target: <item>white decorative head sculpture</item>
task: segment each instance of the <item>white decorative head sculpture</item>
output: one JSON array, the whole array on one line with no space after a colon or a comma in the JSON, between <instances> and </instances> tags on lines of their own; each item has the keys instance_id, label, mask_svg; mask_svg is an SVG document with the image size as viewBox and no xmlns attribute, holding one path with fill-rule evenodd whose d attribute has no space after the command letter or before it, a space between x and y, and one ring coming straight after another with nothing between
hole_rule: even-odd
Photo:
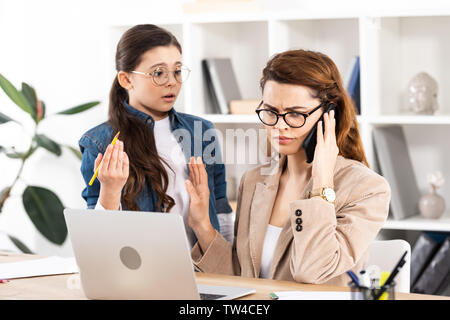
<instances>
[{"instance_id":1,"label":"white decorative head sculpture","mask_svg":"<svg viewBox=\"0 0 450 320\"><path fill-rule=\"evenodd\" d=\"M408 94L407 107L409 111L420 114L428 114L432 115L437 111L439 107L437 99L438 91L438 85L435 79L425 72L421 72L414 76L410 81L408 85Z\"/></svg>"}]
</instances>

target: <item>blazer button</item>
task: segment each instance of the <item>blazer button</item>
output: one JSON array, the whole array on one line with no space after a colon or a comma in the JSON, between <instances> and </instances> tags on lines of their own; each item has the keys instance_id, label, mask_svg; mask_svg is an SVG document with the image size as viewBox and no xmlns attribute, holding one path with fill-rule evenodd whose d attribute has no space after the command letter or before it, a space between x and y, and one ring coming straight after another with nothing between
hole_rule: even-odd
<instances>
[{"instance_id":1,"label":"blazer button","mask_svg":"<svg viewBox=\"0 0 450 320\"><path fill-rule=\"evenodd\" d=\"M295 215L297 216L301 216L302 214L302 210L298 209L295 211Z\"/></svg>"},{"instance_id":2,"label":"blazer button","mask_svg":"<svg viewBox=\"0 0 450 320\"><path fill-rule=\"evenodd\" d=\"M296 229L298 232L302 231L302 225L300 224L299 223L296 227Z\"/></svg>"},{"instance_id":3,"label":"blazer button","mask_svg":"<svg viewBox=\"0 0 450 320\"><path fill-rule=\"evenodd\" d=\"M297 224L302 224L302 219L301 218L297 218L296 221Z\"/></svg>"},{"instance_id":4,"label":"blazer button","mask_svg":"<svg viewBox=\"0 0 450 320\"><path fill-rule=\"evenodd\" d=\"M183 136L181 136L178 138L178 142L182 142L183 140Z\"/></svg>"}]
</instances>

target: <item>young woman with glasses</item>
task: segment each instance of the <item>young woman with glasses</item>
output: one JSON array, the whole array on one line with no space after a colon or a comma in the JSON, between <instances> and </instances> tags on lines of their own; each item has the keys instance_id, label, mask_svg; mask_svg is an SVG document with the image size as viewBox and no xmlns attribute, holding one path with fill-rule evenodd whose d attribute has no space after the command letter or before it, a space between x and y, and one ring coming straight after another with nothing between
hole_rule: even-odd
<instances>
[{"instance_id":1,"label":"young woman with glasses","mask_svg":"<svg viewBox=\"0 0 450 320\"><path fill-rule=\"evenodd\" d=\"M119 209L176 213L183 216L189 241L193 244L196 240L193 232L188 225L189 196L183 183L189 178L189 166L202 166L203 151L212 141L203 141L202 136L208 131L210 136L214 136L214 128L211 122L192 115L176 112L173 106L180 92L183 82L188 78L190 70L182 64L182 49L176 38L169 31L154 25L136 25L125 32L118 43L115 60L117 73L110 92L108 120L86 132L79 141L82 157L81 171L87 186L81 193L89 208L115 210ZM206 167L207 175L206 182L213 191L208 196L206 207L212 226L231 241L232 229L231 209L226 196L225 168L220 158L220 154L213 154L215 162L210 161ZM90 186L89 184L95 169L100 166L98 176ZM113 147L111 141L119 131L119 138ZM213 143L220 143L216 139Z\"/></svg>"},{"instance_id":2,"label":"young woman with glasses","mask_svg":"<svg viewBox=\"0 0 450 320\"><path fill-rule=\"evenodd\" d=\"M367 260L369 244L374 240L388 215L390 196L390 188L386 180L368 167L358 129L357 119L353 103L345 90L337 67L329 57L320 53L302 50L292 50L275 55L266 65L260 82L263 98L256 111L266 130L270 143L279 153L272 174L266 174L271 164L264 165L246 172L241 179L236 215L234 243L230 244L213 229L209 220L207 210L191 212L189 219L198 240L191 253L195 265L199 271L311 283L326 283L332 285L345 285L351 280L345 273L349 270L359 271ZM207 188L205 170L194 171L194 188L189 188L191 197L197 198L196 192L204 193ZM308 163L303 142L317 124L316 143L313 161ZM325 113L332 105L336 109Z\"/></svg>"}]
</instances>

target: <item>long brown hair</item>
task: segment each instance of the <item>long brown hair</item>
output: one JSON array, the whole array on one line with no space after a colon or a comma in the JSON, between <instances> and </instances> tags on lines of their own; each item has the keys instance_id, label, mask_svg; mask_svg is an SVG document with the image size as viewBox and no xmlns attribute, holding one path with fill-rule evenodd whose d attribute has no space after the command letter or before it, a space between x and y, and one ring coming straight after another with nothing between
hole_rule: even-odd
<instances>
[{"instance_id":1,"label":"long brown hair","mask_svg":"<svg viewBox=\"0 0 450 320\"><path fill-rule=\"evenodd\" d=\"M120 130L120 138L124 143L124 150L129 157L130 161L129 177L124 187L122 199L128 210L140 210L136 200L145 187L146 181L150 184L152 191L156 193L158 201L155 210L165 208L169 212L176 202L166 193L168 186L168 175L163 165L164 160L159 157L156 147L153 130L141 120L127 112L123 104L125 100L129 101L128 92L120 85L116 75L110 91L108 121L113 130L113 135ZM122 36L117 46L115 59L116 71L131 72L141 61L142 55L149 50L159 46L175 46L182 53L181 46L175 37L168 31L155 25L149 24L135 26L127 30Z\"/></svg>"},{"instance_id":2,"label":"long brown hair","mask_svg":"<svg viewBox=\"0 0 450 320\"><path fill-rule=\"evenodd\" d=\"M301 85L311 88L316 92L315 98L319 98L323 102L334 103L337 109L336 132L337 145L339 149L339 154L346 158L359 161L369 166L365 154L359 132L354 103L344 88L340 74L334 62L326 55L322 53L305 50L291 50L277 54L270 59L264 69L260 84L262 91L268 79L279 83L283 83Z\"/></svg>"}]
</instances>

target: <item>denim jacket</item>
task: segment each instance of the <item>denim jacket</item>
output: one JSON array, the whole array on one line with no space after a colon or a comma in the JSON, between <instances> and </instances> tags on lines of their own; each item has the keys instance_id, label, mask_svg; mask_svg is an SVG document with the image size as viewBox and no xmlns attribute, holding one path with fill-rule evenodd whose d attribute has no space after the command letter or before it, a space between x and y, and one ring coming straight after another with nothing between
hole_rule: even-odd
<instances>
[{"instance_id":1,"label":"denim jacket","mask_svg":"<svg viewBox=\"0 0 450 320\"><path fill-rule=\"evenodd\" d=\"M208 185L210 190L209 209L209 214L212 225L216 230L220 231L217 213L231 213L232 211L226 196L225 166L222 161L220 152L219 141L212 123L199 117L179 112L177 113L173 107L169 112L169 116L172 132L180 145L188 163L191 156L200 157L205 164L208 177ZM94 164L98 153L104 153L114 134L110 125L105 122L85 132L79 141L79 145L82 156L81 170L86 186L82 192L82 196L85 200L89 209L94 209L99 196L100 182L96 178L92 186L88 184L94 172ZM137 199L137 204L142 211L157 212L162 212L163 208L156 208L157 197L148 181L142 192ZM154 118L134 108L124 101L124 105L127 111L146 123L151 131L154 126ZM125 206L121 203L123 209L127 210Z\"/></svg>"}]
</instances>

